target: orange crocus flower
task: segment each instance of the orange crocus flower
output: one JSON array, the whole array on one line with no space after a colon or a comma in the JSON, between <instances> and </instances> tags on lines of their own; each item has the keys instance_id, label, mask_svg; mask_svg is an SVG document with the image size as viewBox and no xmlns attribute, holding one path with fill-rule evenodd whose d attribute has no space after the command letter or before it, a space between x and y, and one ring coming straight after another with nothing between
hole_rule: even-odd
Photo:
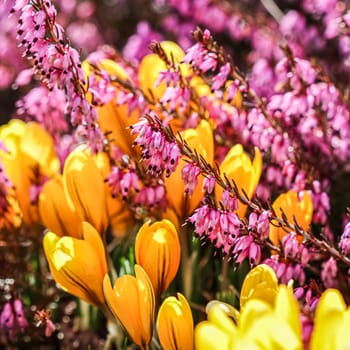
<instances>
[{"instance_id":1,"label":"orange crocus flower","mask_svg":"<svg viewBox=\"0 0 350 350\"><path fill-rule=\"evenodd\" d=\"M112 288L110 278L106 275L103 282L103 289L108 307L114 315L120 322L131 340L142 349L148 349L153 335L153 328L155 304L155 298L151 282L145 271L139 265L135 265L135 272L136 276L126 275L119 277Z\"/></svg>"},{"instance_id":2,"label":"orange crocus flower","mask_svg":"<svg viewBox=\"0 0 350 350\"><path fill-rule=\"evenodd\" d=\"M174 226L170 221L165 219L151 224L148 222L141 227L136 237L135 246L135 255L136 261L147 273L151 281L156 298L158 298L168 287L176 275L180 264L180 245L177 231Z\"/></svg>"}]
</instances>

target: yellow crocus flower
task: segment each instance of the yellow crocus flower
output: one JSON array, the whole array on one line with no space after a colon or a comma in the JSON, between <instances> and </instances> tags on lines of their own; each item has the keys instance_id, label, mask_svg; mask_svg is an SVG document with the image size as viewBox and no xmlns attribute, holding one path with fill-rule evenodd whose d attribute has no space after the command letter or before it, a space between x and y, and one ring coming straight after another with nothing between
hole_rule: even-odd
<instances>
[{"instance_id":1,"label":"yellow crocus flower","mask_svg":"<svg viewBox=\"0 0 350 350\"><path fill-rule=\"evenodd\" d=\"M86 221L92 224L98 231L102 235L106 230L108 226L108 219L104 181L92 157L86 150L81 149L77 149L70 153L65 162L63 172L63 179L64 189L66 193L68 204L75 209L81 221Z\"/></svg>"},{"instance_id":2,"label":"yellow crocus flower","mask_svg":"<svg viewBox=\"0 0 350 350\"><path fill-rule=\"evenodd\" d=\"M67 236L61 237L52 232L48 232L44 237L44 250L50 269L52 275L55 280L63 289L93 305L103 305L105 301L102 287L103 279L107 272L107 266L105 249L101 237L94 227L86 222L82 222L82 233L83 239L79 239Z\"/></svg>"},{"instance_id":3,"label":"yellow crocus flower","mask_svg":"<svg viewBox=\"0 0 350 350\"><path fill-rule=\"evenodd\" d=\"M231 306L220 302L211 302L207 307L208 320L197 324L195 331L195 342L197 350L212 350L265 349L293 349L297 350L302 349L301 332L301 327L299 319L299 308L292 291L289 287L282 285L278 286L276 277L272 269L266 265L260 265L249 272L245 279L241 293L241 314Z\"/></svg>"},{"instance_id":4,"label":"yellow crocus flower","mask_svg":"<svg viewBox=\"0 0 350 350\"><path fill-rule=\"evenodd\" d=\"M287 218L288 221L293 224L295 220L302 229L306 231L308 230L311 223L313 212L313 208L312 199L309 193L306 191L298 194L297 192L291 190L278 196L272 205L272 207L278 217L282 218L281 209L282 209ZM270 226L270 231L269 235L270 239L275 245L279 245L279 243L286 234L287 232L276 223L275 224L273 220ZM300 240L304 239L300 236Z\"/></svg>"},{"instance_id":5,"label":"yellow crocus flower","mask_svg":"<svg viewBox=\"0 0 350 350\"><path fill-rule=\"evenodd\" d=\"M194 347L194 334L192 313L189 305L185 297L181 293L177 293L177 297L170 296L164 300L159 310L157 320L157 326L159 339L163 349L172 350L192 350Z\"/></svg>"},{"instance_id":6,"label":"yellow crocus flower","mask_svg":"<svg viewBox=\"0 0 350 350\"><path fill-rule=\"evenodd\" d=\"M149 222L145 223L138 232L135 243L135 255L136 261L147 273L151 281L156 298L158 298L168 287L177 274L180 262L180 245L177 230L171 222L165 219L151 224Z\"/></svg>"},{"instance_id":7,"label":"yellow crocus flower","mask_svg":"<svg viewBox=\"0 0 350 350\"><path fill-rule=\"evenodd\" d=\"M203 176L199 175L198 178L198 183L192 195L191 196L185 193L185 184L182 178L182 169L187 163L181 158L175 172L165 179L165 184L167 191L167 197L171 206L175 211L177 216L182 219L193 212L200 202L203 196L202 186L203 182ZM213 164L214 150L213 132L210 124L203 119L195 129L188 129L180 133L182 138L188 143L192 150L196 150L197 154L205 159L209 164Z\"/></svg>"},{"instance_id":8,"label":"yellow crocus flower","mask_svg":"<svg viewBox=\"0 0 350 350\"><path fill-rule=\"evenodd\" d=\"M103 289L108 307L114 315L120 322L131 340L142 349L147 349L152 339L155 307L155 298L151 282L145 271L139 265L135 265L135 277L130 275L125 275L117 278L112 289L110 278L106 275L103 282Z\"/></svg>"},{"instance_id":9,"label":"yellow crocus flower","mask_svg":"<svg viewBox=\"0 0 350 350\"><path fill-rule=\"evenodd\" d=\"M311 337L310 350L326 350L330 349L335 350L342 350L349 349L350 345L349 335L350 319L350 307L347 308L342 295L337 289L327 289L322 295L319 301L316 309L313 332Z\"/></svg>"},{"instance_id":10,"label":"yellow crocus flower","mask_svg":"<svg viewBox=\"0 0 350 350\"><path fill-rule=\"evenodd\" d=\"M53 139L49 133L36 122L25 123L19 120L13 119L8 124L4 125L0 128L0 139L5 145L7 152L1 150L0 155L1 161L4 167L6 175L9 177L15 188L15 195L23 215L23 221L28 226L33 226L39 222L38 206L30 200L30 187L33 185L40 185L45 178L50 178L59 171L60 164L55 152Z\"/></svg>"},{"instance_id":11,"label":"yellow crocus flower","mask_svg":"<svg viewBox=\"0 0 350 350\"><path fill-rule=\"evenodd\" d=\"M234 180L237 186L239 193L243 195L243 190L251 200L260 179L262 168L262 158L260 150L255 146L255 155L253 161L251 161L250 157L244 150L242 144L237 144L230 149L220 166L220 170L221 174L225 174L229 180ZM238 201L237 215L241 218L245 216L247 206ZM217 201L221 200L223 189L217 184L215 189Z\"/></svg>"},{"instance_id":12,"label":"yellow crocus flower","mask_svg":"<svg viewBox=\"0 0 350 350\"><path fill-rule=\"evenodd\" d=\"M42 223L51 231L56 233L59 237L65 236L69 236L77 238L82 238L81 225L82 222L74 208L68 204L68 203L64 189L62 177L61 175L57 175L57 176L47 181L41 191L39 198L39 210Z\"/></svg>"}]
</instances>

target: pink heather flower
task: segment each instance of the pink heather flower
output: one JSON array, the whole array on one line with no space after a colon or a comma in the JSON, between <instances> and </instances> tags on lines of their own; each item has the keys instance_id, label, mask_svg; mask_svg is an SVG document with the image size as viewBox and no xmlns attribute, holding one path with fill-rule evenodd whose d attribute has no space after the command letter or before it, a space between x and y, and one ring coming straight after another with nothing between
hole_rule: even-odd
<instances>
[{"instance_id":1,"label":"pink heather flower","mask_svg":"<svg viewBox=\"0 0 350 350\"><path fill-rule=\"evenodd\" d=\"M191 96L190 89L186 87L174 86L168 86L165 91L163 95L160 99L160 103L164 104L169 111L171 112L177 110L181 113L185 112L188 108L190 101Z\"/></svg>"},{"instance_id":2,"label":"pink heather flower","mask_svg":"<svg viewBox=\"0 0 350 350\"><path fill-rule=\"evenodd\" d=\"M15 313L16 323L18 327L22 330L27 327L28 327L28 323L26 319L24 314L22 301L19 299L15 299L13 302L13 308Z\"/></svg>"},{"instance_id":3,"label":"pink heather flower","mask_svg":"<svg viewBox=\"0 0 350 350\"><path fill-rule=\"evenodd\" d=\"M114 166L112 168L110 173L105 181L106 181L111 189L113 197L120 193L124 201L130 196L131 192L136 191L140 191L140 181L136 173L132 169L127 170L123 170L119 168Z\"/></svg>"},{"instance_id":4,"label":"pink heather flower","mask_svg":"<svg viewBox=\"0 0 350 350\"><path fill-rule=\"evenodd\" d=\"M159 185L155 186L145 186L138 191L137 192L133 201L134 205L141 206L147 208L151 208L155 206L159 206L164 209L166 206L166 193L165 189L163 185Z\"/></svg>"},{"instance_id":5,"label":"pink heather flower","mask_svg":"<svg viewBox=\"0 0 350 350\"><path fill-rule=\"evenodd\" d=\"M238 206L238 203L237 198L232 195L229 191L225 190L224 189L222 196L221 201L224 208L228 211L233 211L237 210Z\"/></svg>"},{"instance_id":6,"label":"pink heather flower","mask_svg":"<svg viewBox=\"0 0 350 350\"><path fill-rule=\"evenodd\" d=\"M247 257L250 264L252 266L259 264L261 257L261 246L254 242L253 236L249 235L245 235L237 238L235 241L232 253L234 254L234 259L236 263L241 264Z\"/></svg>"},{"instance_id":7,"label":"pink heather flower","mask_svg":"<svg viewBox=\"0 0 350 350\"><path fill-rule=\"evenodd\" d=\"M65 39L64 30L56 21L57 12L51 1L39 2L26 2L25 6L19 8L18 3L23 4L23 2L17 0L11 12L19 11L19 16L17 38L19 45L23 47L25 56L34 64L35 71L42 81L46 83L50 90L56 87L65 91L67 100L66 109L67 114L70 114L73 126L78 127L79 131L81 137L87 137L94 151L102 149L103 145L103 134L98 131L97 118L96 112L86 99L84 87L84 74L80 62L79 53L67 43ZM87 130L82 132L82 126Z\"/></svg>"},{"instance_id":8,"label":"pink heather flower","mask_svg":"<svg viewBox=\"0 0 350 350\"><path fill-rule=\"evenodd\" d=\"M180 151L176 143L168 141L162 132L159 131L159 126L155 124L151 125L149 121L145 118L141 118L139 122L132 126L131 134L138 134L135 140L135 144L139 145L142 151L141 156L147 168L147 171L155 175L160 175L165 171L167 177L176 169L180 155Z\"/></svg>"},{"instance_id":9,"label":"pink heather flower","mask_svg":"<svg viewBox=\"0 0 350 350\"><path fill-rule=\"evenodd\" d=\"M194 163L190 162L190 163L185 164L183 168L182 169L182 178L185 184L185 192L189 194L190 195L192 195L198 183L198 177L201 173L201 169Z\"/></svg>"},{"instance_id":10,"label":"pink heather flower","mask_svg":"<svg viewBox=\"0 0 350 350\"><path fill-rule=\"evenodd\" d=\"M56 327L53 322L49 319L46 322L45 332L45 336L48 337L50 337L56 329Z\"/></svg>"},{"instance_id":11,"label":"pink heather flower","mask_svg":"<svg viewBox=\"0 0 350 350\"><path fill-rule=\"evenodd\" d=\"M0 317L0 328L7 330L11 330L14 328L15 322L15 317L11 303L9 301L7 302L6 302L1 312Z\"/></svg>"},{"instance_id":12,"label":"pink heather flower","mask_svg":"<svg viewBox=\"0 0 350 350\"><path fill-rule=\"evenodd\" d=\"M339 247L343 253L344 254L346 255L350 253L350 222L348 222L345 227L343 232L340 238L339 245Z\"/></svg>"},{"instance_id":13,"label":"pink heather flower","mask_svg":"<svg viewBox=\"0 0 350 350\"><path fill-rule=\"evenodd\" d=\"M215 243L215 247L222 250L225 254L229 254L234 247L235 239L239 235L241 223L239 218L235 213L211 208L207 205L203 205L195 210L194 214L187 220L195 225L195 234L199 236L202 240L206 238Z\"/></svg>"},{"instance_id":14,"label":"pink heather flower","mask_svg":"<svg viewBox=\"0 0 350 350\"><path fill-rule=\"evenodd\" d=\"M262 262L266 264L273 268L276 273L277 278L284 284L288 284L291 279L299 283L300 286L304 285L306 279L305 272L303 268L300 264L295 264L282 258L282 260L278 254L275 254Z\"/></svg>"},{"instance_id":15,"label":"pink heather flower","mask_svg":"<svg viewBox=\"0 0 350 350\"><path fill-rule=\"evenodd\" d=\"M295 232L290 232L284 236L282 240L282 244L285 256L285 257L289 257L294 258L296 257L299 251L299 243L296 237L296 236Z\"/></svg>"},{"instance_id":16,"label":"pink heather flower","mask_svg":"<svg viewBox=\"0 0 350 350\"><path fill-rule=\"evenodd\" d=\"M214 176L208 176L204 177L202 189L203 192L207 192L208 194L213 193L216 184L216 180Z\"/></svg>"},{"instance_id":17,"label":"pink heather flower","mask_svg":"<svg viewBox=\"0 0 350 350\"><path fill-rule=\"evenodd\" d=\"M336 260L332 257L325 261L322 265L321 278L326 288L332 288L336 286L337 284L336 278L338 273L338 268Z\"/></svg>"},{"instance_id":18,"label":"pink heather flower","mask_svg":"<svg viewBox=\"0 0 350 350\"><path fill-rule=\"evenodd\" d=\"M167 87L171 86L176 86L181 80L181 76L179 71L171 69L168 70L159 72L158 77L155 83L155 85L156 87L160 85L162 81L165 81Z\"/></svg>"},{"instance_id":19,"label":"pink heather flower","mask_svg":"<svg viewBox=\"0 0 350 350\"><path fill-rule=\"evenodd\" d=\"M228 63L227 63L221 67L219 73L214 76L213 81L211 87L212 91L214 91L218 90L222 87L223 87L227 80L231 71L231 65ZM233 95L231 98L232 99Z\"/></svg>"},{"instance_id":20,"label":"pink heather flower","mask_svg":"<svg viewBox=\"0 0 350 350\"><path fill-rule=\"evenodd\" d=\"M269 235L270 227L270 219L269 221L270 215L270 211L266 210L265 209L259 216L256 223L256 230L258 234L259 234L261 239L267 239Z\"/></svg>"}]
</instances>

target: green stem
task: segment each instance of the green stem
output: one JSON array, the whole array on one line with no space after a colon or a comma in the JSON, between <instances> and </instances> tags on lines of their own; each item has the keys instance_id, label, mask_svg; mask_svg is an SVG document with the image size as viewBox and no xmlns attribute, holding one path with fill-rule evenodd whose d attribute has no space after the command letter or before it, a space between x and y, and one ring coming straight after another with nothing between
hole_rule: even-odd
<instances>
[{"instance_id":1,"label":"green stem","mask_svg":"<svg viewBox=\"0 0 350 350\"><path fill-rule=\"evenodd\" d=\"M183 291L186 298L190 300L192 292L192 263L190 247L190 239L188 230L186 226L182 226L180 229L179 235L181 247L181 264L183 287Z\"/></svg>"}]
</instances>

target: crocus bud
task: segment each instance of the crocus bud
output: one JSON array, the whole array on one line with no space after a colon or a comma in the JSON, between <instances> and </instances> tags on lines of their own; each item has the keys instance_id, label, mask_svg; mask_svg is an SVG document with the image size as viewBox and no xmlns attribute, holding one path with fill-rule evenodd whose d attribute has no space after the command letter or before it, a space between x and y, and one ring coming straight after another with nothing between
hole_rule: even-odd
<instances>
[{"instance_id":1,"label":"crocus bud","mask_svg":"<svg viewBox=\"0 0 350 350\"><path fill-rule=\"evenodd\" d=\"M50 231L54 232L59 236L69 236L77 238L82 238L81 227L81 221L74 207L69 205L64 191L62 176L58 174L57 176L47 181L43 187L39 197L39 211L42 222Z\"/></svg>"},{"instance_id":2,"label":"crocus bud","mask_svg":"<svg viewBox=\"0 0 350 350\"><path fill-rule=\"evenodd\" d=\"M145 270L151 281L156 298L160 296L168 287L176 275L180 262L180 245L177 231L174 226L170 221L165 219L151 224L148 222L141 227L137 235L135 243L135 252L136 262Z\"/></svg>"},{"instance_id":3,"label":"crocus bud","mask_svg":"<svg viewBox=\"0 0 350 350\"><path fill-rule=\"evenodd\" d=\"M159 339L163 349L172 350L192 350L194 346L194 333L192 313L189 305L185 297L181 294L177 292L177 298L172 296L165 299L160 308L158 313L157 326Z\"/></svg>"},{"instance_id":4,"label":"crocus bud","mask_svg":"<svg viewBox=\"0 0 350 350\"><path fill-rule=\"evenodd\" d=\"M282 218L282 210L290 224L294 224L294 219L300 227L304 230L308 230L311 223L313 212L313 208L312 199L309 193L306 191L298 194L297 192L291 190L278 196L272 205L272 207L275 212L278 218ZM278 223L272 220L270 226L270 231L269 238L273 242L277 247L287 233L282 227L278 227ZM303 239L303 237L299 236L297 241L301 242Z\"/></svg>"},{"instance_id":5,"label":"crocus bud","mask_svg":"<svg viewBox=\"0 0 350 350\"><path fill-rule=\"evenodd\" d=\"M67 236L61 238L53 232L48 232L45 236L43 241L45 254L48 261L51 273L56 282L65 290L93 305L100 305L104 304L104 297L102 287L103 278L107 272L106 252L101 237L94 227L86 222L82 222L82 231L83 239L78 239Z\"/></svg>"},{"instance_id":6,"label":"crocus bud","mask_svg":"<svg viewBox=\"0 0 350 350\"><path fill-rule=\"evenodd\" d=\"M105 194L105 185L102 177L91 155L85 150L77 149L68 156L65 163L63 173L63 183L67 198L68 204L75 209L81 221L86 221L95 227L100 234L103 234L106 230L108 226L107 208Z\"/></svg>"},{"instance_id":7,"label":"crocus bud","mask_svg":"<svg viewBox=\"0 0 350 350\"><path fill-rule=\"evenodd\" d=\"M220 172L226 175L229 180L234 180L237 186L239 193L243 195L243 190L247 195L250 200L254 193L259 181L262 169L262 157L259 149L255 146L255 156L253 162L244 150L241 144L233 146L224 159L220 166ZM244 217L246 212L247 206L238 201L238 206L237 213L240 218ZM215 189L217 201L221 200L223 190L218 184Z\"/></svg>"},{"instance_id":8,"label":"crocus bud","mask_svg":"<svg viewBox=\"0 0 350 350\"><path fill-rule=\"evenodd\" d=\"M142 349L148 349L148 346L151 341L153 333L153 325L155 305L155 299L152 285L145 271L139 265L135 265L135 272L136 276L126 275L119 277L116 281L112 289L110 278L106 275L103 282L103 290L107 304L110 310L120 322L131 340Z\"/></svg>"}]
</instances>

